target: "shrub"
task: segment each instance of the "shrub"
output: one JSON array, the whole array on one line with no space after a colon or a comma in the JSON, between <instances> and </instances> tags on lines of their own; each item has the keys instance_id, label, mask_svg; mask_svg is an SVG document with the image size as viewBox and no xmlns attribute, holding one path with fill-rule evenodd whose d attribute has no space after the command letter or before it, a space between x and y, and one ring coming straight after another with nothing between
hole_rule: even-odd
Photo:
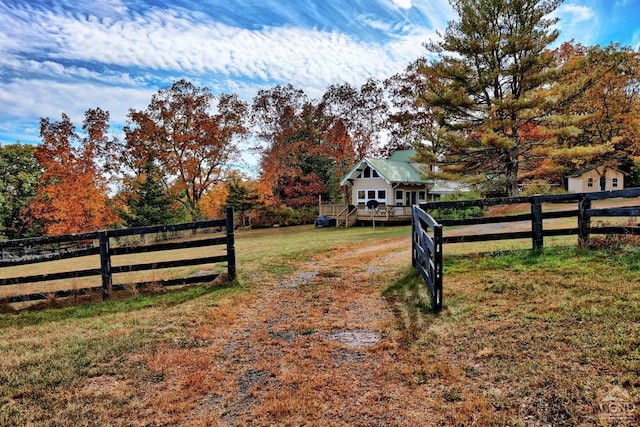
<instances>
[{"instance_id":1,"label":"shrub","mask_svg":"<svg viewBox=\"0 0 640 427\"><path fill-rule=\"evenodd\" d=\"M620 251L627 247L636 247L640 242L640 236L628 234L623 234L601 235L595 234L590 236L587 243L587 247L598 250L602 249L606 249L614 251ZM638 223L637 218L632 217L627 220L627 226L634 229ZM604 227L614 225L609 222L600 222L597 227Z\"/></svg>"},{"instance_id":2,"label":"shrub","mask_svg":"<svg viewBox=\"0 0 640 427\"><path fill-rule=\"evenodd\" d=\"M553 186L548 182L544 180L534 180L524 187L524 188L520 193L521 196L529 196L541 194L558 194L567 192L561 187L557 186Z\"/></svg>"},{"instance_id":3,"label":"shrub","mask_svg":"<svg viewBox=\"0 0 640 427\"><path fill-rule=\"evenodd\" d=\"M295 209L287 206L276 207L270 206L262 206L255 211L255 217L252 228L263 228L272 227L276 225L283 226L288 226L308 224L312 224L318 214L318 207L303 207Z\"/></svg>"},{"instance_id":4,"label":"shrub","mask_svg":"<svg viewBox=\"0 0 640 427\"><path fill-rule=\"evenodd\" d=\"M429 212L434 219L463 219L479 217L483 216L486 208L475 206L471 207L458 209L453 208L441 209L435 209ZM457 193L443 197L442 201L451 201L474 200L481 199L480 194L473 192L466 192L462 193Z\"/></svg>"}]
</instances>

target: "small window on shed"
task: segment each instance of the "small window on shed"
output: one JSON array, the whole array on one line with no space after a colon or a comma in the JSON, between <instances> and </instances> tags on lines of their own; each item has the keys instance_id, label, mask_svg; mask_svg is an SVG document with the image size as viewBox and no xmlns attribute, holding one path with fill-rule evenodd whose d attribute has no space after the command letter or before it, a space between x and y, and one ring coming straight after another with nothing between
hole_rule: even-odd
<instances>
[{"instance_id":1,"label":"small window on shed","mask_svg":"<svg viewBox=\"0 0 640 427\"><path fill-rule=\"evenodd\" d=\"M618 186L618 178L612 178L612 186L613 188L617 188Z\"/></svg>"},{"instance_id":2,"label":"small window on shed","mask_svg":"<svg viewBox=\"0 0 640 427\"><path fill-rule=\"evenodd\" d=\"M588 177L587 183L587 187L589 188L593 188L594 184L594 180L591 176L589 179Z\"/></svg>"}]
</instances>

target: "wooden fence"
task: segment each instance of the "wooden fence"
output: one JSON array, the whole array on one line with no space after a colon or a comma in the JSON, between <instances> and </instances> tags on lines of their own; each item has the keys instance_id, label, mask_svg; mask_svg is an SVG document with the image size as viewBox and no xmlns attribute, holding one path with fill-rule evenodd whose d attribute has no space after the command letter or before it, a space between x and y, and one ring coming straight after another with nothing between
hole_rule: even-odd
<instances>
[{"instance_id":1,"label":"wooden fence","mask_svg":"<svg viewBox=\"0 0 640 427\"><path fill-rule=\"evenodd\" d=\"M423 278L430 293L432 310L439 311L442 309L443 279L442 275L443 260L442 249L443 245L442 226L436 222L433 218L417 206L413 206L412 211L412 266L416 268ZM429 234L429 229L432 230L433 238Z\"/></svg>"},{"instance_id":2,"label":"wooden fence","mask_svg":"<svg viewBox=\"0 0 640 427\"><path fill-rule=\"evenodd\" d=\"M442 309L443 283L442 268L444 243L454 243L531 238L533 250L544 248L544 238L551 236L577 235L579 245L586 245L591 234L611 235L616 234L640 235L640 228L637 223L624 225L609 225L592 227L591 222L594 217L624 217L633 218L640 217L640 206L605 208L592 208L592 201L623 198L640 198L640 188L603 192L504 198L494 198L478 200L442 202L431 202L412 207L412 263L422 276L430 292L432 308L436 312ZM530 204L530 213L495 217L486 217L452 220L435 220L427 213L436 209L462 209L513 204ZM506 223L528 221L532 224L530 230L496 233L469 233L450 236L443 236L443 228L456 226ZM577 218L576 227L547 229L543 225L545 219L573 218ZM577 209L543 210L543 203L560 204L577 203ZM429 235L430 229L433 237Z\"/></svg>"},{"instance_id":3,"label":"wooden fence","mask_svg":"<svg viewBox=\"0 0 640 427\"><path fill-rule=\"evenodd\" d=\"M99 256L100 264L99 268L17 277L0 278L0 286L10 286L94 276L101 276L102 286L74 289L57 290L52 292L40 292L8 296L0 299L7 303L44 300L51 297L60 298L97 292L102 292L103 299L107 299L111 291L145 287L150 285L173 286L212 281L218 277L219 273L192 276L178 279L157 280L123 284L113 284L113 274L197 265L227 263L227 273L230 281L235 280L236 274L233 208L229 207L226 212L226 218L222 219L190 223L103 231L79 234L15 240L0 242L0 268L41 263L88 256ZM207 256L188 259L154 262L117 266L112 266L112 256L170 251L188 248L208 247L225 245L225 255ZM191 230L195 231L212 228L224 229L225 237L219 237L163 242L146 245L111 245L113 240L137 235L141 236L156 233L171 233Z\"/></svg>"},{"instance_id":4,"label":"wooden fence","mask_svg":"<svg viewBox=\"0 0 640 427\"><path fill-rule=\"evenodd\" d=\"M640 206L596 209L592 208L592 201L620 198L640 198L640 188L602 192L553 195L540 195L525 197L503 198L494 198L479 200L447 202L433 202L421 204L420 208L427 212L437 209L464 209L472 207L484 207L513 204L530 204L530 213L517 215L509 215L498 217L485 217L455 220L440 220L439 223L444 226L472 225L530 221L531 229L527 231L519 231L498 233L468 234L443 237L443 243L454 243L531 238L533 249L541 249L544 245L544 238L550 236L578 235L579 244L584 245L588 242L590 234L625 234L640 235L640 227L625 225L592 227L591 222L594 217L640 217ZM547 219L568 218L577 217L577 227L557 229L544 229L543 220ZM564 209L544 212L542 208L543 203L572 203L577 203L577 209Z\"/></svg>"}]
</instances>

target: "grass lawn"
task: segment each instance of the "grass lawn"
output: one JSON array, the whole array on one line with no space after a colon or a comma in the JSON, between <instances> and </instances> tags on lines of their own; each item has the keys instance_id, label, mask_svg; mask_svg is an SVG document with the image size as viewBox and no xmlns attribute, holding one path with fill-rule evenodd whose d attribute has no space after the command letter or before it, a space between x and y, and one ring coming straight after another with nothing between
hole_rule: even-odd
<instances>
[{"instance_id":1,"label":"grass lawn","mask_svg":"<svg viewBox=\"0 0 640 427\"><path fill-rule=\"evenodd\" d=\"M412 374L415 381L440 384L444 389L443 396L445 408L458 407L476 414L478 406L486 409L485 417L491 418L496 425L635 425L639 418L640 364L640 249L634 248L616 254L606 251L581 251L570 247L548 248L539 255L527 250L495 255L446 256L444 272L444 310L436 315L427 312L416 296L422 292L420 278L412 274L385 292L394 301L408 335L411 349L422 362ZM625 411L617 413L602 403L612 396L627 404ZM451 421L468 421L472 415L451 415Z\"/></svg>"},{"instance_id":2,"label":"grass lawn","mask_svg":"<svg viewBox=\"0 0 640 427\"><path fill-rule=\"evenodd\" d=\"M305 425L415 425L421 419L424 425L636 425L640 412L640 248L628 247L615 251L582 251L570 246L553 247L536 254L526 250L478 254L482 246L458 246L454 252L445 246L444 310L436 315L428 311L429 303L418 275L391 253L410 244L409 227L330 229L296 227L236 233L239 281L230 287L203 286L157 295L138 295L129 299L89 305L0 314L0 425ZM372 315L374 308L357 300L380 301L390 309L387 318L376 317L373 327L381 331L382 341L371 348L342 348L321 340L323 328L345 328ZM308 283L283 286L292 277L310 278ZM275 303L262 307L261 299L267 296ZM319 265L317 275L300 275ZM333 322L347 312L356 317Z\"/></svg>"}]
</instances>

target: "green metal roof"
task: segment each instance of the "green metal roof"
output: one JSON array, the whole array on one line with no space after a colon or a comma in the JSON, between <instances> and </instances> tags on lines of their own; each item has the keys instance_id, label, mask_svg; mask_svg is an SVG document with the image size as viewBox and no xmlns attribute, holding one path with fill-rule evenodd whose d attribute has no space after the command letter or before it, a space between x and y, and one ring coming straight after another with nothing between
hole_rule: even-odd
<instances>
[{"instance_id":1,"label":"green metal roof","mask_svg":"<svg viewBox=\"0 0 640 427\"><path fill-rule=\"evenodd\" d=\"M422 183L426 181L427 177L412 165L408 162L376 159L366 159L367 162L384 178L391 183L397 182L406 183Z\"/></svg>"},{"instance_id":2,"label":"green metal roof","mask_svg":"<svg viewBox=\"0 0 640 427\"><path fill-rule=\"evenodd\" d=\"M410 160L415 154L415 150L403 150L395 152L388 160L383 159L363 158L341 181L341 185L345 185L347 181L356 177L359 172L365 169L367 165L376 170L381 177L389 183L423 184L431 181L425 174L411 164Z\"/></svg>"},{"instance_id":3,"label":"green metal roof","mask_svg":"<svg viewBox=\"0 0 640 427\"><path fill-rule=\"evenodd\" d=\"M414 162L413 157L415 157L417 153L416 154L416 150L397 150L390 156L389 160L391 161L404 162L409 163Z\"/></svg>"}]
</instances>

